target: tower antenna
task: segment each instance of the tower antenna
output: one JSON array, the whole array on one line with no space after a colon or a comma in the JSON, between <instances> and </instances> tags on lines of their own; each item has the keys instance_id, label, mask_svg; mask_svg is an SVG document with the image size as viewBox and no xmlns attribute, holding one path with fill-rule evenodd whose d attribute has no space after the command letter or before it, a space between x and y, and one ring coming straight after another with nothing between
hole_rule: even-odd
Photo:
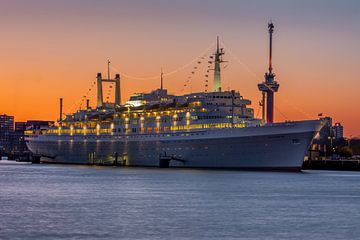
<instances>
[{"instance_id":1,"label":"tower antenna","mask_svg":"<svg viewBox=\"0 0 360 240\"><path fill-rule=\"evenodd\" d=\"M271 74L273 69L272 66L272 37L274 30L274 25L271 20L269 24L268 23L269 39L269 74Z\"/></svg>"}]
</instances>

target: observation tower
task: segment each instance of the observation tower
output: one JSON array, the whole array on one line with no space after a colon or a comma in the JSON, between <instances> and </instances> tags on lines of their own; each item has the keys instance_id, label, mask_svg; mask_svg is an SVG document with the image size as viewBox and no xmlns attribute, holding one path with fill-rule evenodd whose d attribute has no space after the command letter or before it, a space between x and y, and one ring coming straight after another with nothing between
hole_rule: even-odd
<instances>
[{"instance_id":1,"label":"observation tower","mask_svg":"<svg viewBox=\"0 0 360 240\"><path fill-rule=\"evenodd\" d=\"M265 75L265 81L259 84L258 83L258 88L262 93L263 98L262 101L263 111L262 116L264 121L265 119L265 105L266 107L266 123L272 123L274 120L274 93L278 91L279 87L279 85L275 80L275 74L273 73L272 62L272 37L274 30L274 25L271 21L268 25L269 39L269 66L268 71ZM265 103L265 95L266 97L266 106Z\"/></svg>"}]
</instances>

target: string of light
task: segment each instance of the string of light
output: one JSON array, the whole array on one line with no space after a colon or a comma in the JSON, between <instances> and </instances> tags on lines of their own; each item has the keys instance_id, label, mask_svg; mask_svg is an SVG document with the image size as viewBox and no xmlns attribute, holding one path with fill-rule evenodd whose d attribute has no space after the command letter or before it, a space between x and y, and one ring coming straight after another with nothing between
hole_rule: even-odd
<instances>
[{"instance_id":1,"label":"string of light","mask_svg":"<svg viewBox=\"0 0 360 240\"><path fill-rule=\"evenodd\" d=\"M164 77L172 75L181 71L188 67L196 61L207 53L211 49L214 47L214 43L213 43L208 46L201 54L194 58L190 61L174 70L167 72L163 74ZM130 74L128 74L120 70L121 68L113 64L111 65L111 69L116 71L121 72L121 76L127 79L138 80L154 80L159 78L159 75L157 75L145 77L134 76Z\"/></svg>"},{"instance_id":2,"label":"string of light","mask_svg":"<svg viewBox=\"0 0 360 240\"><path fill-rule=\"evenodd\" d=\"M216 43L211 43L202 53L185 64L169 72L164 73L163 76L169 76L177 73L187 68L194 63L199 65L205 62L210 50L212 50L215 44ZM222 40L220 44L224 47L231 57L233 59L238 63L259 82L263 82L262 78L261 78L247 65L238 58L227 46ZM159 75L150 76L144 77L135 76L122 72L118 66L113 64L109 67L115 71L121 72L121 76L126 79L137 80L154 80L159 78ZM69 110L70 112L80 102L79 106L81 110L83 104L85 100L89 98L89 94L93 93L93 89L96 85L96 81L94 81L83 96L77 101L73 103ZM184 84L180 91L183 92L185 88L191 86L191 81L197 72L199 68L196 64L192 70L190 75L186 78ZM278 101L283 102L305 116L310 119L312 118L310 114L298 107L293 104L287 99L283 97L283 101L279 99ZM205 78L205 92L209 91L208 90L208 82L209 73L211 69L212 59L213 57L211 53L210 57L206 71ZM105 96L106 100L108 101L111 94L112 87L111 83ZM276 110L286 119L289 119L279 110L278 106L275 106ZM270 91L274 91L272 88L268 87Z\"/></svg>"}]
</instances>

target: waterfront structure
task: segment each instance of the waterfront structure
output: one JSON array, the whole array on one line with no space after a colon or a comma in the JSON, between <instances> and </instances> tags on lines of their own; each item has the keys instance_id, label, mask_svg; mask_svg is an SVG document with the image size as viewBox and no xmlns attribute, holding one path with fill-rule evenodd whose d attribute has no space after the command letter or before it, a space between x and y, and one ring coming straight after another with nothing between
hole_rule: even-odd
<instances>
[{"instance_id":1,"label":"waterfront structure","mask_svg":"<svg viewBox=\"0 0 360 240\"><path fill-rule=\"evenodd\" d=\"M15 153L20 155L29 151L25 142L25 131L30 130L31 128L31 132L38 134L47 129L51 126L54 125L54 121L32 120L25 122L14 122L14 116L4 115L0 115L0 150L2 154L11 155Z\"/></svg>"},{"instance_id":2,"label":"waterfront structure","mask_svg":"<svg viewBox=\"0 0 360 240\"><path fill-rule=\"evenodd\" d=\"M20 152L24 152L28 150L25 141L25 136L26 126L26 122L15 122L15 129L13 133L12 142L11 140L12 150L15 151Z\"/></svg>"},{"instance_id":3,"label":"waterfront structure","mask_svg":"<svg viewBox=\"0 0 360 240\"><path fill-rule=\"evenodd\" d=\"M333 125L333 121L331 117L327 116L327 117L320 118L324 121L324 126L319 133L319 140L324 140L332 138L334 140L343 139L344 137L344 133L343 135L344 129L344 128L342 124L338 122L334 124Z\"/></svg>"},{"instance_id":4,"label":"waterfront structure","mask_svg":"<svg viewBox=\"0 0 360 240\"><path fill-rule=\"evenodd\" d=\"M4 114L0 115L0 151L5 152L10 150L11 148L11 144L12 134L14 131L14 116L6 115L7 114Z\"/></svg>"},{"instance_id":5,"label":"waterfront structure","mask_svg":"<svg viewBox=\"0 0 360 240\"><path fill-rule=\"evenodd\" d=\"M269 40L269 66L268 71L265 75L265 81L259 84L258 83L258 88L262 93L262 118L264 121L266 117L266 123L272 123L274 120L274 93L276 93L277 92L279 88L279 84L275 81L275 74L273 73L272 60L272 38L274 30L274 25L272 22L268 24Z\"/></svg>"},{"instance_id":6,"label":"waterfront structure","mask_svg":"<svg viewBox=\"0 0 360 240\"><path fill-rule=\"evenodd\" d=\"M26 124L28 123L24 122L15 122L15 131L19 131L24 132L26 129Z\"/></svg>"},{"instance_id":7,"label":"waterfront structure","mask_svg":"<svg viewBox=\"0 0 360 240\"><path fill-rule=\"evenodd\" d=\"M308 155L310 160L325 159L329 159L327 158L341 154L344 151L340 151L343 147L348 147L349 143L347 141L344 137L343 132L343 126L341 123L337 123L333 124L333 120L332 117L326 116L321 118L324 125L314 140L312 146L310 147Z\"/></svg>"},{"instance_id":8,"label":"waterfront structure","mask_svg":"<svg viewBox=\"0 0 360 240\"><path fill-rule=\"evenodd\" d=\"M10 132L14 131L14 116L9 116L11 115L2 114L4 115L0 115L0 129L4 131L8 131Z\"/></svg>"},{"instance_id":9,"label":"waterfront structure","mask_svg":"<svg viewBox=\"0 0 360 240\"><path fill-rule=\"evenodd\" d=\"M333 129L335 139L340 139L344 137L343 130L343 125L342 127L341 123L334 123L336 124L332 127L332 131Z\"/></svg>"},{"instance_id":10,"label":"waterfront structure","mask_svg":"<svg viewBox=\"0 0 360 240\"><path fill-rule=\"evenodd\" d=\"M117 96L114 103L102 103L102 80L101 73L97 74L97 108L93 109L88 108L66 116L59 125L44 129L39 132L29 131L27 141L29 149L34 153L41 155L43 162L88 164L109 163L126 166L182 167L219 168L300 170L307 150L313 138L322 127L322 120L291 122L273 123L272 112L268 114L269 120L266 124L260 119L254 118L254 110L248 106L252 103L236 90L223 91L221 87L221 67L223 52L217 38L217 45L214 55L214 86L212 92L198 92L181 95L171 95L163 88L162 79L160 88L148 93L135 93L126 103L121 105ZM270 53L270 66L267 81L263 85L278 86L273 77ZM120 88L118 84L116 96L120 95ZM115 80L121 77L117 73ZM270 101L268 109L273 107Z\"/></svg>"}]
</instances>

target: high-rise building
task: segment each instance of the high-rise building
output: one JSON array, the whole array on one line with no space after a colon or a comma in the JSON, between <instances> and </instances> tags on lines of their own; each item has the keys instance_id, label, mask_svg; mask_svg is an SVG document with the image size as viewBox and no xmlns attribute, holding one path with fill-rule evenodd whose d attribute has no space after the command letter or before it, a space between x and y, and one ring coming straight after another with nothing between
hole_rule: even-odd
<instances>
[{"instance_id":1,"label":"high-rise building","mask_svg":"<svg viewBox=\"0 0 360 240\"><path fill-rule=\"evenodd\" d=\"M0 116L0 129L6 131L14 131L14 116L10 116L5 114L1 115Z\"/></svg>"},{"instance_id":2,"label":"high-rise building","mask_svg":"<svg viewBox=\"0 0 360 240\"><path fill-rule=\"evenodd\" d=\"M26 122L15 122L15 130L13 134L12 141L12 150L16 151L21 152L27 151L27 147L25 142L25 138Z\"/></svg>"},{"instance_id":3,"label":"high-rise building","mask_svg":"<svg viewBox=\"0 0 360 240\"><path fill-rule=\"evenodd\" d=\"M333 135L332 126L332 118L330 117L322 117L324 118L320 118L325 122L324 126L319 133L321 141L322 140L326 139L327 141L328 137L333 137L334 133Z\"/></svg>"},{"instance_id":4,"label":"high-rise building","mask_svg":"<svg viewBox=\"0 0 360 240\"><path fill-rule=\"evenodd\" d=\"M334 135L335 139L338 139L343 138L343 125L342 127L341 123L335 123L334 127L333 125L332 128Z\"/></svg>"},{"instance_id":5,"label":"high-rise building","mask_svg":"<svg viewBox=\"0 0 360 240\"><path fill-rule=\"evenodd\" d=\"M0 116L0 151L7 151L11 149L11 143L12 137L14 130L14 116L10 116L5 114L1 115Z\"/></svg>"}]
</instances>

